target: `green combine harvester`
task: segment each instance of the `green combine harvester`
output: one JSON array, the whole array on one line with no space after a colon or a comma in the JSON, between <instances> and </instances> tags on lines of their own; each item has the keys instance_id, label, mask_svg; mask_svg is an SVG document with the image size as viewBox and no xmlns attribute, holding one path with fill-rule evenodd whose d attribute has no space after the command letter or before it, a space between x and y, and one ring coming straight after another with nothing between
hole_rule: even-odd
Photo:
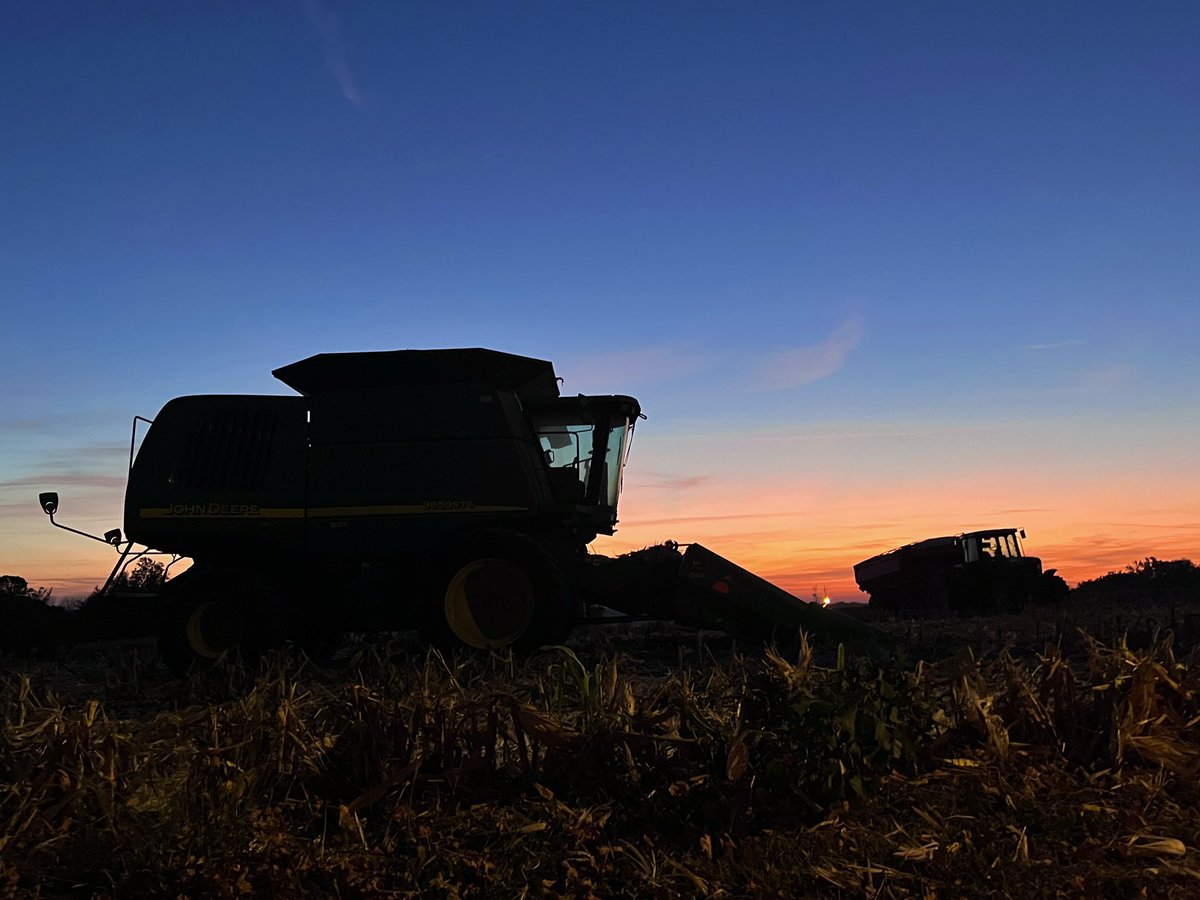
<instances>
[{"instance_id":1,"label":"green combine harvester","mask_svg":"<svg viewBox=\"0 0 1200 900\"><path fill-rule=\"evenodd\" d=\"M803 629L841 639L870 636L869 627L799 599L699 545L667 544L613 559L588 552L590 541L615 532L623 467L640 410L637 399L621 395L561 397L552 363L481 348L320 354L273 371L299 396L205 395L168 401L149 424L137 453L132 438L124 527L97 538L115 546L119 558L102 591L110 594L127 564L150 551L193 560L189 569L166 581L156 602L159 648L166 664L180 674L238 648L249 655L288 640L319 656L330 654L345 632L413 629L435 646L526 651L563 641L578 622L664 619L756 638ZM55 521L59 495L42 493L40 503L54 525L84 535Z\"/></svg>"}]
</instances>

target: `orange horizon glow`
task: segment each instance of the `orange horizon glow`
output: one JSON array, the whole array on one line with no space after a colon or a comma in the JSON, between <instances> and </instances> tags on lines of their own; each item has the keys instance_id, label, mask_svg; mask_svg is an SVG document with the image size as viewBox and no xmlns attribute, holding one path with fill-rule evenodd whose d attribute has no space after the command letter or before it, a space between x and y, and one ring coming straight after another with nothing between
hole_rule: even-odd
<instances>
[{"instance_id":1,"label":"orange horizon glow","mask_svg":"<svg viewBox=\"0 0 1200 900\"><path fill-rule=\"evenodd\" d=\"M806 601L827 595L835 602L865 602L868 596L859 590L853 578L853 565L870 556L922 538L974 529L969 528L914 534L890 544L858 545L836 552L831 548L805 552L798 541L795 551L778 556L756 551L741 538L733 539L701 529L694 529L685 543L700 543ZM1073 587L1082 581L1091 580L1124 568L1150 556L1165 560L1196 559L1195 540L1169 536L1147 529L1115 541L1104 535L1091 535L1099 540L1095 546L1080 546L1088 541L1048 531L1039 532L1017 522L997 522L998 527L1025 527L1029 536L1024 543L1025 554L1040 557L1045 568L1054 568ZM20 575L34 587L51 588L54 597L63 599L87 595L104 582L117 557L91 553L72 557L64 546L60 564L25 568L9 564L1 574ZM619 537L599 539L592 547L597 553L616 555L668 540L665 534L645 528L622 527ZM70 535L61 535L64 542L77 540ZM645 534L644 541L628 535Z\"/></svg>"},{"instance_id":2,"label":"orange horizon glow","mask_svg":"<svg viewBox=\"0 0 1200 900\"><path fill-rule=\"evenodd\" d=\"M970 467L953 468L954 453L930 462L896 436L889 436L890 450L871 461L853 458L863 437L815 439L800 434L758 434L658 438L639 443L626 473L617 535L596 539L592 552L614 555L667 541L701 544L805 600L828 595L836 602L867 600L853 580L854 563L923 538L995 527L1025 528L1024 550L1074 585L1124 568L1145 558L1200 560L1200 490L1189 459L1166 457L1128 472L1112 458L1103 463L1057 448L1061 456L1041 461L1042 468L1016 468L1003 448L990 457L988 441L956 453L987 464L986 478ZM117 558L110 547L50 527L31 492L28 507L11 526L0 563L0 574L15 574L64 598L85 595L104 581ZM121 491L109 485L65 497L58 518L65 524L98 534L120 523ZM702 448L703 455L684 456L684 447Z\"/></svg>"},{"instance_id":3,"label":"orange horizon glow","mask_svg":"<svg viewBox=\"0 0 1200 900\"><path fill-rule=\"evenodd\" d=\"M853 578L853 565L874 555L921 539L995 527L1025 528L1028 537L1022 543L1026 555L1041 557L1044 568L1056 570L1071 586L1121 570L1147 557L1195 560L1200 554L1200 498L1180 494L1180 482L1165 472L1138 480L1138 506L1130 508L1128 484L1107 482L1103 487L1029 477L982 486L970 476L950 476L932 485L901 484L883 491L876 483L833 489L824 481L783 487L747 482L691 489L691 497L651 490L638 491L635 479L625 500L617 536L596 540L595 551L613 555L670 539L685 543L700 543L805 600L826 593L836 602L867 601Z\"/></svg>"},{"instance_id":4,"label":"orange horizon glow","mask_svg":"<svg viewBox=\"0 0 1200 900\"><path fill-rule=\"evenodd\" d=\"M1026 528L1025 554L1040 557L1045 568L1055 568L1072 586L1124 568L1146 557L1196 560L1200 526L1180 513L1162 516L1154 522L1132 520L1106 529L1095 518L1078 513L1070 518L1044 510L955 518L951 512L926 512L883 521L864 514L860 519L850 509L828 512L814 521L788 512L725 513L723 504L712 514L670 516L650 502L630 500L616 536L598 538L592 551L611 556L670 540L682 543L700 543L806 601L828 595L835 603L867 600L854 581L852 567L865 558L923 538L990 527ZM4 574L21 575L34 587L51 588L57 599L84 596L103 583L117 558L113 550L32 520L46 530L37 540L39 552L25 567L6 560Z\"/></svg>"}]
</instances>

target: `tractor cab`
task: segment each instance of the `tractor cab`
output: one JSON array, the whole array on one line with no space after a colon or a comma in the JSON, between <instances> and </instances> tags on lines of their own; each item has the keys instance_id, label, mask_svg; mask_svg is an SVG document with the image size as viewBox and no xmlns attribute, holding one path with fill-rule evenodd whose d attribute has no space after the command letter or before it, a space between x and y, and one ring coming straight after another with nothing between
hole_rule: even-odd
<instances>
[{"instance_id":1,"label":"tractor cab","mask_svg":"<svg viewBox=\"0 0 1200 900\"><path fill-rule=\"evenodd\" d=\"M962 535L961 540L965 563L971 563L988 559L997 560L1018 559L1024 556L1020 540L1024 535L1024 531L1016 529L1005 529L974 532Z\"/></svg>"},{"instance_id":2,"label":"tractor cab","mask_svg":"<svg viewBox=\"0 0 1200 900\"><path fill-rule=\"evenodd\" d=\"M527 409L556 505L571 507L591 518L597 533L613 534L623 468L640 408L633 397L615 395L566 397L532 404Z\"/></svg>"}]
</instances>

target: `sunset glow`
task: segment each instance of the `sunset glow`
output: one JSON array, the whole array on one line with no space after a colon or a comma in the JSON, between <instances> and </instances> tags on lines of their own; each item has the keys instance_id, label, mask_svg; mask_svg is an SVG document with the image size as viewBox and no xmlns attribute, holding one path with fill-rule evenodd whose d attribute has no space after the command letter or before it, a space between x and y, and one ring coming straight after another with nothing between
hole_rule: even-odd
<instances>
[{"instance_id":1,"label":"sunset glow","mask_svg":"<svg viewBox=\"0 0 1200 900\"><path fill-rule=\"evenodd\" d=\"M0 569L67 596L86 594L109 573L112 549L49 527L36 501L40 490L61 492L60 522L97 534L120 526L131 420L182 394L289 392L270 370L320 352L481 346L553 361L565 394L630 394L642 403L615 535L592 546L610 555L669 540L702 543L805 599L864 600L851 575L854 562L914 540L986 527L1024 527L1026 550L1075 584L1149 557L1200 559L1200 353L1200 187L1195 106L1200 5L1169 3L1154 14L1121 5L880 4L856 10L809 4L591 4L341 5L314 0L302 9L249 4L157 9L22 4L0 31L5 137L0 147L5 349L0 407Z\"/></svg>"},{"instance_id":2,"label":"sunset glow","mask_svg":"<svg viewBox=\"0 0 1200 900\"><path fill-rule=\"evenodd\" d=\"M1038 469L997 447L987 461L992 473L987 483L941 459L945 472L896 472L888 459L864 457L864 472L854 473L853 458L863 434L853 428L819 440L811 433L686 437L692 452L681 458L679 436L655 436L653 419L640 424L627 472L617 536L597 539L594 551L614 555L669 540L703 544L805 599L828 594L835 602L866 600L853 581L852 565L870 556L922 538L992 527L1020 527L1028 532L1023 547L1073 584L1117 570L1151 555L1163 559L1194 558L1200 545L1200 495L1195 476L1174 449L1186 435L1165 433L1161 452L1146 454L1147 471L1126 474L1093 462L1075 464L1073 453L1041 461ZM36 502L36 487L27 487L27 509L7 522L11 541L24 549L23 577L65 596L87 592L103 580L116 557L108 547L50 528ZM123 493L114 486L75 486L65 483L59 521L99 533L119 523ZM1072 449L1064 436L1039 435L1028 425L1022 440L1056 442L1064 452ZM912 452L896 437L897 453ZM1094 448L1095 434L1081 438Z\"/></svg>"}]
</instances>

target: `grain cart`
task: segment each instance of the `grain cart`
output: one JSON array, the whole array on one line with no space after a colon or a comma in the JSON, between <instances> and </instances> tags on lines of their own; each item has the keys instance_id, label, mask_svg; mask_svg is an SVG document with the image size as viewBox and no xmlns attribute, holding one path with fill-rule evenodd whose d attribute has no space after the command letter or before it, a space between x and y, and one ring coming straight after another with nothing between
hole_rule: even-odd
<instances>
[{"instance_id":1,"label":"grain cart","mask_svg":"<svg viewBox=\"0 0 1200 900\"><path fill-rule=\"evenodd\" d=\"M1041 559L1024 555L1021 540L1026 536L1023 529L1005 528L971 532L954 536L932 538L906 545L863 561L854 566L855 579L860 589L869 594L871 607L892 612L922 612L928 614L1018 612L1029 602L1050 602L1065 597L1068 585L1051 569L1043 572Z\"/></svg>"},{"instance_id":2,"label":"grain cart","mask_svg":"<svg viewBox=\"0 0 1200 900\"><path fill-rule=\"evenodd\" d=\"M121 556L103 590L109 591L136 544L193 560L192 567L166 582L161 591L159 645L164 661L179 673L236 647L251 653L288 638L317 656L330 652L343 632L416 628L434 645L527 650L562 641L587 609L599 607L630 617L668 618L749 635L777 627L862 636L864 626L811 606L698 545L667 545L612 560L587 552L597 534L614 534L623 467L640 409L637 399L621 395L561 397L551 362L481 348L321 354L277 369L272 373L300 396L186 396L169 401L152 421L135 456L132 438L123 537L118 529L102 536ZM54 525L59 496L46 493L41 504Z\"/></svg>"}]
</instances>

